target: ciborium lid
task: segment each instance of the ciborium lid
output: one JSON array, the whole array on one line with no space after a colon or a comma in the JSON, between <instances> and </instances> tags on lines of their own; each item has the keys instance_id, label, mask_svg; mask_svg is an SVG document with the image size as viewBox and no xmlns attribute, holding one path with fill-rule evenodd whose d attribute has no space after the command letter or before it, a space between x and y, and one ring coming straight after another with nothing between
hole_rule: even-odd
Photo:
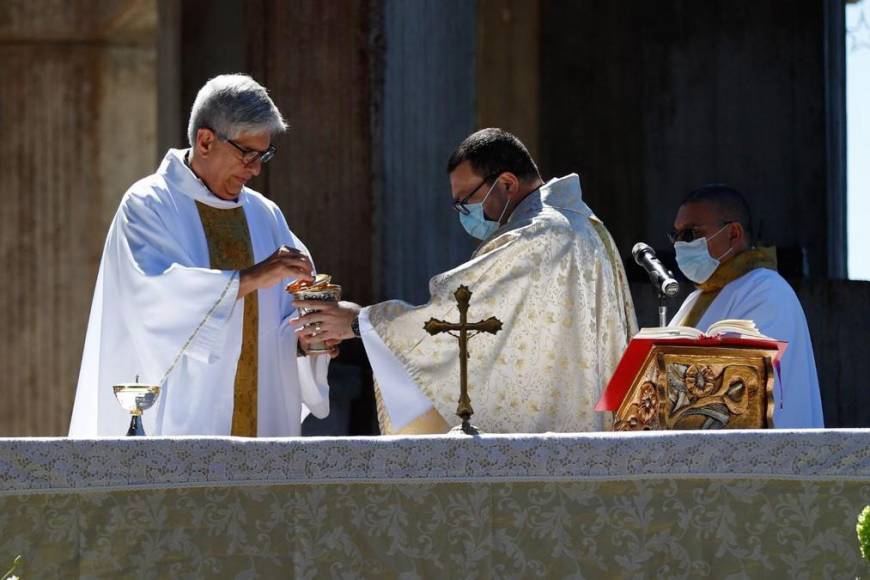
<instances>
[{"instance_id":1,"label":"ciborium lid","mask_svg":"<svg viewBox=\"0 0 870 580\"><path fill-rule=\"evenodd\" d=\"M317 291L322 290L330 286L331 276L327 274L317 274L313 281L297 280L287 285L285 289L287 293L295 293L303 290L308 291Z\"/></svg>"}]
</instances>

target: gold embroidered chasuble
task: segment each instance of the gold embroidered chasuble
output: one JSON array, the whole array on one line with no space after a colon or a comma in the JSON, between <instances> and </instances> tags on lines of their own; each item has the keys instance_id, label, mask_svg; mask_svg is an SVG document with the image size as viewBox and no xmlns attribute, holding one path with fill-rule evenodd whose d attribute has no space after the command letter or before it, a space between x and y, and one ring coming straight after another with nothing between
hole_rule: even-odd
<instances>
[{"instance_id":1,"label":"gold embroidered chasuble","mask_svg":"<svg viewBox=\"0 0 870 580\"><path fill-rule=\"evenodd\" d=\"M458 397L458 352L455 338L446 335L428 336L422 325L430 317L449 320L458 316L453 292L462 283L473 292L467 318L474 320L495 316L505 323L502 332L495 336L481 335L469 341L468 390L475 413L471 421L482 430L491 433L606 430L605 417L593 408L637 326L627 281L614 242L600 221L582 201L578 176L572 175L550 182L521 202L507 223L481 245L468 262L430 279L431 302L417 308L400 301L388 301L367 308L370 324L434 408L407 422L396 425L386 392L389 385L382 382L376 391L382 434L442 433L459 420L454 416Z\"/></svg>"},{"instance_id":2,"label":"gold embroidered chasuble","mask_svg":"<svg viewBox=\"0 0 870 580\"><path fill-rule=\"evenodd\" d=\"M775 247L761 247L747 250L720 265L706 282L696 285L701 293L685 316L677 325L695 327L704 315L712 303L726 285L753 270L760 268L766 268L776 271L777 267Z\"/></svg>"},{"instance_id":3,"label":"gold embroidered chasuble","mask_svg":"<svg viewBox=\"0 0 870 580\"><path fill-rule=\"evenodd\" d=\"M234 404L232 418L231 436L257 437L258 325L258 299L257 292L252 292L244 297L244 309L242 339L242 345L237 367L234 385ZM223 209L211 207L198 201L196 203L206 236L211 268L222 270L240 270L251 266L255 263L248 224L243 208Z\"/></svg>"}]
</instances>

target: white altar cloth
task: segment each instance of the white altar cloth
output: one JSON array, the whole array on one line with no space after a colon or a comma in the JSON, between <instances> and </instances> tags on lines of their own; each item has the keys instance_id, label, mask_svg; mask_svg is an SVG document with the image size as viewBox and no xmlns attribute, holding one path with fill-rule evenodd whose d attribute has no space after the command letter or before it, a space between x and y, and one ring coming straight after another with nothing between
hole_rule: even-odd
<instances>
[{"instance_id":1,"label":"white altar cloth","mask_svg":"<svg viewBox=\"0 0 870 580\"><path fill-rule=\"evenodd\" d=\"M785 575L791 577L854 576L863 573L855 532L856 515L870 500L870 430L808 430L627 433L349 438L236 439L232 438L0 439L0 567L20 553L35 577L147 577L251 574L255 577L322 575L520 577L577 573L593 578L652 576L666 568L670 577Z\"/></svg>"},{"instance_id":2,"label":"white altar cloth","mask_svg":"<svg viewBox=\"0 0 870 580\"><path fill-rule=\"evenodd\" d=\"M446 436L252 439L215 437L107 438L84 440L60 438L0 438L0 494L129 488L237 485L257 484L442 481L541 481L626 479L663 477L672 478L769 478L803 480L847 480L870 481L870 429L844 430L663 432L518 435L485 435L479 438Z\"/></svg>"}]
</instances>

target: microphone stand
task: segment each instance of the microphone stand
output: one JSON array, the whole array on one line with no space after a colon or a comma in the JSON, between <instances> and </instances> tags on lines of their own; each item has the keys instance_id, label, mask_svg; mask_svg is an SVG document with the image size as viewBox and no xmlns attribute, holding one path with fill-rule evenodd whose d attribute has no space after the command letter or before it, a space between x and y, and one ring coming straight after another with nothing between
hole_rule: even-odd
<instances>
[{"instance_id":1,"label":"microphone stand","mask_svg":"<svg viewBox=\"0 0 870 580\"><path fill-rule=\"evenodd\" d=\"M658 292L659 304L658 309L659 317L659 321L660 327L667 327L667 314L666 295L659 288Z\"/></svg>"}]
</instances>

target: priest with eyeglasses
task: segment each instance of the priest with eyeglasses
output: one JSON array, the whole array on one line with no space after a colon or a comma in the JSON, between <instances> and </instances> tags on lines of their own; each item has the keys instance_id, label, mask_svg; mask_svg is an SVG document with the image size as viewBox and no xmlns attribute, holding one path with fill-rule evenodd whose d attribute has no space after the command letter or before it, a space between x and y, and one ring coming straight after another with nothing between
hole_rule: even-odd
<instances>
[{"instance_id":1,"label":"priest with eyeglasses","mask_svg":"<svg viewBox=\"0 0 870 580\"><path fill-rule=\"evenodd\" d=\"M680 205L670 237L673 242L678 266L685 276L696 285L696 290L688 296L671 321L671 326L688 326L704 330L717 321L728 319L752 320L763 335L789 342L774 383L774 426L778 428L822 428L824 424L818 378L811 339L803 309L793 289L777 271L775 248L756 247L752 239L752 223L749 205L742 192L723 184L709 184L692 191Z\"/></svg>"},{"instance_id":2,"label":"priest with eyeglasses","mask_svg":"<svg viewBox=\"0 0 870 580\"><path fill-rule=\"evenodd\" d=\"M472 292L468 320L478 320L494 316L504 323L497 335L477 335L469 346L468 389L475 410L473 420L480 430L492 433L605 430L605 416L593 408L636 328L635 314L619 253L610 234L582 199L579 175L572 174L544 182L527 149L517 137L502 129L490 128L473 133L460 144L448 160L447 169L455 215L469 235L481 241L469 261L430 279L430 301L418 307L395 299L363 308L351 303L297 303L318 310L297 320L304 342L309 340L302 325L318 323L322 340L361 337L374 372L381 433L388 434L444 433L456 423L459 365L455 338L445 333L430 337L423 330L426 320L455 318L457 305L454 293L462 284Z\"/></svg>"},{"instance_id":3,"label":"priest with eyeglasses","mask_svg":"<svg viewBox=\"0 0 870 580\"><path fill-rule=\"evenodd\" d=\"M287 126L265 88L246 75L222 75L209 80L199 92L192 107L188 128L189 149L170 149L155 173L133 184L124 195L108 233L96 284L70 429L70 436L124 435L129 417L114 398L112 385L136 381L160 385L161 391L154 407L144 414L145 431L152 435L290 436L300 434L302 416L308 410L320 418L328 414L327 356L306 357L288 320L296 311L284 285L294 280L312 281L313 266L303 243L291 232L279 207L246 185L277 152L271 140Z\"/></svg>"}]
</instances>

